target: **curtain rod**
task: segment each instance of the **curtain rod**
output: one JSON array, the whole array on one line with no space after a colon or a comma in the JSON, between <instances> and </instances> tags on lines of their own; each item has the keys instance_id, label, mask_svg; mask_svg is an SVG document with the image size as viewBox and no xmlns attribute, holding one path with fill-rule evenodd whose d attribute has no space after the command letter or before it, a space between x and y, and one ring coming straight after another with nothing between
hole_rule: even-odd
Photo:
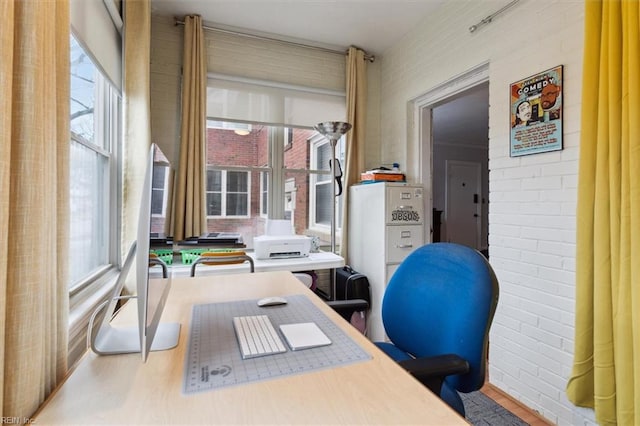
<instances>
[{"instance_id":1,"label":"curtain rod","mask_svg":"<svg viewBox=\"0 0 640 426\"><path fill-rule=\"evenodd\" d=\"M503 7L492 14L486 17L476 24L469 27L469 32L472 33L482 26L491 23L494 18L519 2L519 0L513 0Z\"/></svg>"},{"instance_id":2,"label":"curtain rod","mask_svg":"<svg viewBox=\"0 0 640 426\"><path fill-rule=\"evenodd\" d=\"M344 55L348 52L332 49L290 41L270 37L257 35L214 27L203 25L204 30L217 32L234 35L260 40L275 42L283 44L317 50L329 53ZM372 63L376 60L374 55L370 55L365 52L365 59ZM175 25L184 25L184 21L175 18Z\"/></svg>"}]
</instances>

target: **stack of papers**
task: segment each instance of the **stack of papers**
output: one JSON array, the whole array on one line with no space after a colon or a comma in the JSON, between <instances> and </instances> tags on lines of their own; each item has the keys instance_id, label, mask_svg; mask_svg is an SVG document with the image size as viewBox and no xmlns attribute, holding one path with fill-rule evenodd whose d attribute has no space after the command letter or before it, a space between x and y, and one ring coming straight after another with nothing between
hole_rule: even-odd
<instances>
[{"instance_id":1,"label":"stack of papers","mask_svg":"<svg viewBox=\"0 0 640 426\"><path fill-rule=\"evenodd\" d=\"M387 170L369 170L361 173L361 181L405 181L406 179L405 175L399 171Z\"/></svg>"}]
</instances>

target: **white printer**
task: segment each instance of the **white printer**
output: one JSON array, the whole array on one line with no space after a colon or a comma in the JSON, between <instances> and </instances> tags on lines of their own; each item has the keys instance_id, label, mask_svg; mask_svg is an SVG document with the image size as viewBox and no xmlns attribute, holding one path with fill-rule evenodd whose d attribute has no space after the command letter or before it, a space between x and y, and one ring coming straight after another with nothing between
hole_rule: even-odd
<instances>
[{"instance_id":1,"label":"white printer","mask_svg":"<svg viewBox=\"0 0 640 426\"><path fill-rule=\"evenodd\" d=\"M310 252L312 238L301 235L294 235L290 220L268 220L266 226L265 235L258 236L253 238L256 259L268 259L289 258L308 257Z\"/></svg>"},{"instance_id":2,"label":"white printer","mask_svg":"<svg viewBox=\"0 0 640 426\"><path fill-rule=\"evenodd\" d=\"M295 258L298 257L308 257L311 245L311 238L299 235L281 236L274 236L265 235L254 237L254 251L257 259Z\"/></svg>"}]
</instances>

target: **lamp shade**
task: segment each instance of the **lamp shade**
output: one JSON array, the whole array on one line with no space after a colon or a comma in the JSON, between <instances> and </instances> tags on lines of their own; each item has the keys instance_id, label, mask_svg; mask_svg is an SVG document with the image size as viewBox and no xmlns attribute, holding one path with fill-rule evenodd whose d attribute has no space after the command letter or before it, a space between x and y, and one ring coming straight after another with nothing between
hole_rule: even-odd
<instances>
[{"instance_id":1,"label":"lamp shade","mask_svg":"<svg viewBox=\"0 0 640 426\"><path fill-rule=\"evenodd\" d=\"M319 133L332 140L337 140L351 129L351 124L344 122L324 122L318 124L314 127Z\"/></svg>"}]
</instances>

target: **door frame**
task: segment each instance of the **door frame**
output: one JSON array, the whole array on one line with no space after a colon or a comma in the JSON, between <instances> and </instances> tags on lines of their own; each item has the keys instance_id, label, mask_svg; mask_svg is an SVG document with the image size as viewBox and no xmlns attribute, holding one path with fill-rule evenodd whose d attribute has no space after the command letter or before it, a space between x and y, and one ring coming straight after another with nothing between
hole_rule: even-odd
<instances>
[{"instance_id":1,"label":"door frame","mask_svg":"<svg viewBox=\"0 0 640 426\"><path fill-rule=\"evenodd\" d=\"M407 152L407 158L415 158L419 160L411 162L407 161L408 167L406 171L407 177L422 184L424 191L424 243L432 242L432 217L433 195L432 187L433 173L432 160L433 156L432 123L432 109L452 97L476 86L489 81L489 62L485 62L444 82L430 90L409 101Z\"/></svg>"}]
</instances>

